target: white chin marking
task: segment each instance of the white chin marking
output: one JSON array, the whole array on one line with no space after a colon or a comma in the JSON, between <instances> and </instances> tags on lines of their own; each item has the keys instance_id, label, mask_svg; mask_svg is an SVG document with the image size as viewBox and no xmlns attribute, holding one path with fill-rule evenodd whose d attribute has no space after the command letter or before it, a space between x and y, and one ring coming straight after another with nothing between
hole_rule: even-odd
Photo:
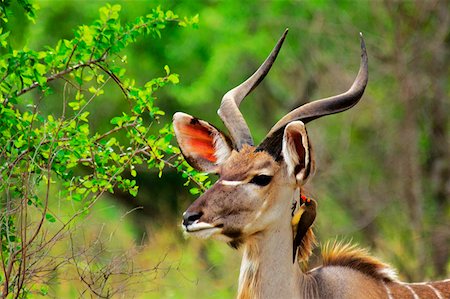
<instances>
[{"instance_id":1,"label":"white chin marking","mask_svg":"<svg viewBox=\"0 0 450 299\"><path fill-rule=\"evenodd\" d=\"M208 223L204 222L198 222L198 219L191 224L186 227L186 231L189 232L193 232L201 230L215 228L214 226Z\"/></svg>"},{"instance_id":2,"label":"white chin marking","mask_svg":"<svg viewBox=\"0 0 450 299\"><path fill-rule=\"evenodd\" d=\"M185 233L190 236L195 236L195 237L204 239L209 238L214 235L219 234L222 230L222 228L218 228L208 223L195 221L194 223L185 227L184 228Z\"/></svg>"}]
</instances>

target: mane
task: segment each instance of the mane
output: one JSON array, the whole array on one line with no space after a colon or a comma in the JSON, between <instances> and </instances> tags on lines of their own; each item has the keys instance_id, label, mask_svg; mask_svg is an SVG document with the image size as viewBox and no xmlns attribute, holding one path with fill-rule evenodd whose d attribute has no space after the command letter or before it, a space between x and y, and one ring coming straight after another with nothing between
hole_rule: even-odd
<instances>
[{"instance_id":1,"label":"mane","mask_svg":"<svg viewBox=\"0 0 450 299\"><path fill-rule=\"evenodd\" d=\"M396 272L388 265L369 255L369 253L366 249L360 248L353 244L353 245L348 242L336 241L327 242L322 249L323 266L338 266L351 268L377 280L381 280L385 282L392 282L397 280Z\"/></svg>"}]
</instances>

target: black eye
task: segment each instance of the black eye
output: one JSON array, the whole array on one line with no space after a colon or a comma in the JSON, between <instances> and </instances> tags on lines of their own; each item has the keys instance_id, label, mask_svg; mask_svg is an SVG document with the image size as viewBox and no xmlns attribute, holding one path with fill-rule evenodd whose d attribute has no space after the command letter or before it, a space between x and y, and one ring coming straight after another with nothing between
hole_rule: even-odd
<instances>
[{"instance_id":1,"label":"black eye","mask_svg":"<svg viewBox=\"0 0 450 299\"><path fill-rule=\"evenodd\" d=\"M272 180L272 176L266 175L256 175L251 179L250 183L255 184L259 186L264 186L268 185L271 181Z\"/></svg>"}]
</instances>

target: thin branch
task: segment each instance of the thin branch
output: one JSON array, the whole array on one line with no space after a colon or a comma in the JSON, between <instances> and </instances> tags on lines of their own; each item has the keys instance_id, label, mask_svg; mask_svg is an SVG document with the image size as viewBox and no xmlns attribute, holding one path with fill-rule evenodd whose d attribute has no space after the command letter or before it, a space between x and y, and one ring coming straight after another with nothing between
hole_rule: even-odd
<instances>
[{"instance_id":1,"label":"thin branch","mask_svg":"<svg viewBox=\"0 0 450 299\"><path fill-rule=\"evenodd\" d=\"M113 79L120 88L123 93L128 100L129 96L128 98L128 92L123 86L121 81L120 80L114 73L107 69L103 66L97 62L96 63L92 63L101 69Z\"/></svg>"},{"instance_id":2,"label":"thin branch","mask_svg":"<svg viewBox=\"0 0 450 299\"><path fill-rule=\"evenodd\" d=\"M78 45L79 44L75 44L73 48L66 64L66 68L70 67L69 66L69 64L74 54L76 49L77 49Z\"/></svg>"},{"instance_id":3,"label":"thin branch","mask_svg":"<svg viewBox=\"0 0 450 299\"><path fill-rule=\"evenodd\" d=\"M47 83L59 78L80 68L81 68L89 66L93 64L98 65L97 63L105 60L106 56L105 55L100 58L77 64L71 67L69 67L62 71L54 74L47 77L46 82ZM24 88L16 93L16 96L20 96L34 89L39 86L40 86L39 82L35 82L29 86L25 88ZM9 102L9 98L4 98L6 99L3 102L4 107Z\"/></svg>"},{"instance_id":4,"label":"thin branch","mask_svg":"<svg viewBox=\"0 0 450 299\"><path fill-rule=\"evenodd\" d=\"M98 142L109 135L110 135L116 132L121 130L122 129L129 127L135 127L137 123L135 122L131 123L128 123L121 126L116 127L106 132L100 136L96 139L96 142Z\"/></svg>"}]
</instances>

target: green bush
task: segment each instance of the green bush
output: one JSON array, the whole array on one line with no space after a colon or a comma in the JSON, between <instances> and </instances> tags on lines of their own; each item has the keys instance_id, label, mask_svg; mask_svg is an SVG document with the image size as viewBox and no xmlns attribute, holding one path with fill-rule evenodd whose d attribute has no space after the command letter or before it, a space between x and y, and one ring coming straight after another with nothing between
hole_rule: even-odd
<instances>
[{"instance_id":1,"label":"green bush","mask_svg":"<svg viewBox=\"0 0 450 299\"><path fill-rule=\"evenodd\" d=\"M196 173L182 162L179 149L170 144L173 134L169 125L158 126L158 118L165 113L155 105L156 93L161 87L179 82L178 75L171 72L168 66L164 66L164 75L150 80L142 86L137 86L132 78L126 76L126 57L122 53L123 49L146 35L157 39L167 26L196 26L197 17L182 18L170 11L163 11L159 7L131 22L122 23L120 17L121 5L107 5L99 9L99 18L90 25L79 26L74 32L73 38L59 40L55 46L38 51L26 48L14 49L9 42L11 35L7 28L10 2L3 2L1 18L2 24L0 39L3 55L0 60L0 143L1 147L0 164L1 211L0 216L1 254L0 289L2 297L25 298L34 293L47 294L46 279L60 264L49 263L47 270L39 258L57 242L61 242L73 223L83 218L90 210L103 193L113 193L116 187L136 197L138 190L135 167L144 164L150 169L158 169L160 176L165 166L176 168L190 182L206 182L206 176ZM97 131L91 124L96 116L88 110L93 101L103 100L106 86L111 83L117 86L123 94L125 109L121 114L101 122L109 122L109 130ZM69 215L62 215L49 209L49 202L55 195L65 199L67 204L74 207ZM60 100L58 111L49 113L41 107L49 94L57 93ZM29 19L34 19L34 7L27 1L19 1ZM58 228L49 234L45 227L51 224Z\"/></svg>"}]
</instances>

